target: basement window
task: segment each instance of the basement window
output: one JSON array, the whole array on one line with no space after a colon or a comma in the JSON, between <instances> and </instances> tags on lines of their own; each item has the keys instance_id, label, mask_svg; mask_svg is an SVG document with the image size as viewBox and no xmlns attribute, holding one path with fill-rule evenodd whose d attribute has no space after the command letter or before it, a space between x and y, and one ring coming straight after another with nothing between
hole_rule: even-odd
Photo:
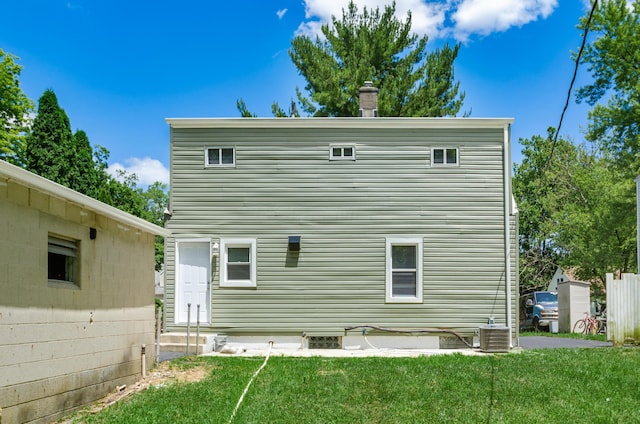
<instances>
[{"instance_id":1,"label":"basement window","mask_svg":"<svg viewBox=\"0 0 640 424\"><path fill-rule=\"evenodd\" d=\"M458 148L433 148L431 154L431 160L432 166L458 166L459 162Z\"/></svg>"},{"instance_id":2,"label":"basement window","mask_svg":"<svg viewBox=\"0 0 640 424\"><path fill-rule=\"evenodd\" d=\"M235 166L235 147L211 147L205 149L205 167L231 167Z\"/></svg>"},{"instance_id":3,"label":"basement window","mask_svg":"<svg viewBox=\"0 0 640 424\"><path fill-rule=\"evenodd\" d=\"M79 286L79 241L49 235L48 240L48 281L54 285L60 283L67 285L71 284L75 286Z\"/></svg>"},{"instance_id":4,"label":"basement window","mask_svg":"<svg viewBox=\"0 0 640 424\"><path fill-rule=\"evenodd\" d=\"M355 161L355 149L356 151L355 145L330 145L329 149L330 155L329 160L350 160Z\"/></svg>"}]
</instances>

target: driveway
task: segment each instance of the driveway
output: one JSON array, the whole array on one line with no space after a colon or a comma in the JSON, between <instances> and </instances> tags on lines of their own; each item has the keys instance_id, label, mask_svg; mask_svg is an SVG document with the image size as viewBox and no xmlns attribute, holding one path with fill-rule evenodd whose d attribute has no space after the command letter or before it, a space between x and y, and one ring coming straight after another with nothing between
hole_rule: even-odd
<instances>
[{"instance_id":1,"label":"driveway","mask_svg":"<svg viewBox=\"0 0 640 424\"><path fill-rule=\"evenodd\" d=\"M560 348L586 348L609 347L613 346L611 342L607 342L587 340L567 338L542 336L527 336L523 337L520 337L520 345L524 350L533 349Z\"/></svg>"}]
</instances>

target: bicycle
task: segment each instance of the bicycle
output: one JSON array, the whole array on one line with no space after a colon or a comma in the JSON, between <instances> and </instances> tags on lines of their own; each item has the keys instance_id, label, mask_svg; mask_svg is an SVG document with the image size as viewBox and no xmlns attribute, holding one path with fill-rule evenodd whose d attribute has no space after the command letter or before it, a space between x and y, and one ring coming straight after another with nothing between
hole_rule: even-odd
<instances>
[{"instance_id":1,"label":"bicycle","mask_svg":"<svg viewBox=\"0 0 640 424\"><path fill-rule=\"evenodd\" d=\"M589 313L585 313L585 317L575 322L573 329L573 333L590 334L596 334L600 332L602 324L598 322L598 320L594 317L590 317Z\"/></svg>"}]
</instances>

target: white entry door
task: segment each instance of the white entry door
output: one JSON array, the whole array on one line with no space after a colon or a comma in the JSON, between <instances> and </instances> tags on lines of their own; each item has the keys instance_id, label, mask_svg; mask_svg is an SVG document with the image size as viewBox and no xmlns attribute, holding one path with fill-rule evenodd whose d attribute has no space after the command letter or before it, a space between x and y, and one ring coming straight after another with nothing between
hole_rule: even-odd
<instances>
[{"instance_id":1,"label":"white entry door","mask_svg":"<svg viewBox=\"0 0 640 424\"><path fill-rule=\"evenodd\" d=\"M211 295L210 290L211 268L211 249L209 240L176 241L177 262L176 277L176 303L175 320L177 324L186 324L188 320L188 305L191 304L190 312L190 319L191 325L195 326L198 319L197 311L200 304L200 324L208 324L210 320Z\"/></svg>"}]
</instances>

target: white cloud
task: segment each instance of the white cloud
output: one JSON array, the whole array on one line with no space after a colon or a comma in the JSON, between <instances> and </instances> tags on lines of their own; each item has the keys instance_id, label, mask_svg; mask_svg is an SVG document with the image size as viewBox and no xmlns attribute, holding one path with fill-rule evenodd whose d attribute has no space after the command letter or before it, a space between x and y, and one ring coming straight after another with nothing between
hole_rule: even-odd
<instances>
[{"instance_id":1,"label":"white cloud","mask_svg":"<svg viewBox=\"0 0 640 424\"><path fill-rule=\"evenodd\" d=\"M158 160L147 157L141 158L130 158L125 160L126 166L119 163L115 163L109 166L107 171L112 176L117 177L117 170L123 170L130 174L136 174L138 181L138 185L145 187L157 181L165 184L169 184L169 170Z\"/></svg>"},{"instance_id":2,"label":"white cloud","mask_svg":"<svg viewBox=\"0 0 640 424\"><path fill-rule=\"evenodd\" d=\"M412 30L419 35L428 35L430 39L443 38L453 35L458 40L465 41L473 34L484 35L504 31L512 27L518 27L541 18L547 18L558 5L558 0L396 0L396 16L404 21L409 10L412 15ZM348 0L304 0L306 20L299 25L295 35L307 35L314 39L316 35L322 36L320 29L321 25L331 21L331 15L341 18L343 9L347 8ZM378 7L383 10L390 0L353 0L360 11L364 7L371 9Z\"/></svg>"},{"instance_id":3,"label":"white cloud","mask_svg":"<svg viewBox=\"0 0 640 424\"><path fill-rule=\"evenodd\" d=\"M412 13L412 30L419 34L427 34L431 37L436 37L440 32L445 19L445 13L447 9L446 3L438 2L426 2L422 0L396 0L396 16L403 21L406 20L408 10ZM304 0L306 21L301 23L296 32L299 35L303 34L313 38L317 35L322 37L320 30L321 25L331 21L331 15L342 18L342 11L348 7L349 0ZM378 8L382 11L391 2L388 0L353 0L360 12L365 7L370 10Z\"/></svg>"},{"instance_id":4,"label":"white cloud","mask_svg":"<svg viewBox=\"0 0 640 424\"><path fill-rule=\"evenodd\" d=\"M287 12L289 10L286 8L284 9L278 10L276 13L279 19L282 19Z\"/></svg>"},{"instance_id":5,"label":"white cloud","mask_svg":"<svg viewBox=\"0 0 640 424\"><path fill-rule=\"evenodd\" d=\"M520 27L539 18L547 18L554 10L558 4L557 0L463 0L452 15L452 20L455 24L454 33L455 38L465 42L471 34L487 35L491 33L505 31L514 26Z\"/></svg>"}]
</instances>

